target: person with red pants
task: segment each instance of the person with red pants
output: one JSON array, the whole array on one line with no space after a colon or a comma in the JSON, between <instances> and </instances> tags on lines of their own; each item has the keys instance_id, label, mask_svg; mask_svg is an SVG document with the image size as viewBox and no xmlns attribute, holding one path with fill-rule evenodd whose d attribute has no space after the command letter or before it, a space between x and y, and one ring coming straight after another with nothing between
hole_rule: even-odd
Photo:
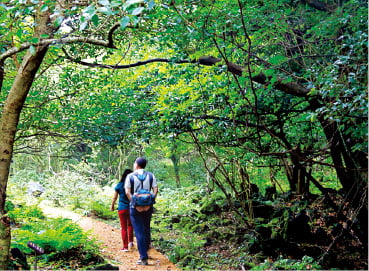
<instances>
[{"instance_id":1,"label":"person with red pants","mask_svg":"<svg viewBox=\"0 0 369 271\"><path fill-rule=\"evenodd\" d=\"M120 221L121 229L121 233L123 245L122 251L128 252L130 247L133 247L133 229L130 218L130 210L129 206L130 202L125 192L125 181L128 174L132 173L132 170L126 169L123 174L120 181L116 186L111 206L111 210L114 211L116 201L119 194L118 210L118 214Z\"/></svg>"}]
</instances>

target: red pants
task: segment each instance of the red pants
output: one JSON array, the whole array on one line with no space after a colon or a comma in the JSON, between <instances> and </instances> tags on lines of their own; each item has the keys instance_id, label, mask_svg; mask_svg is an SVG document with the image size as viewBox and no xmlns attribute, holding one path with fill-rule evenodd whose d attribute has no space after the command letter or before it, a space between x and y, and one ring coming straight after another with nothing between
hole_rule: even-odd
<instances>
[{"instance_id":1,"label":"red pants","mask_svg":"<svg viewBox=\"0 0 369 271\"><path fill-rule=\"evenodd\" d=\"M121 229L121 233L123 244L123 248L129 249L128 248L128 244L129 242L133 242L133 229L130 218L130 214L129 209L125 209L127 210L119 210L118 213L120 221Z\"/></svg>"}]
</instances>

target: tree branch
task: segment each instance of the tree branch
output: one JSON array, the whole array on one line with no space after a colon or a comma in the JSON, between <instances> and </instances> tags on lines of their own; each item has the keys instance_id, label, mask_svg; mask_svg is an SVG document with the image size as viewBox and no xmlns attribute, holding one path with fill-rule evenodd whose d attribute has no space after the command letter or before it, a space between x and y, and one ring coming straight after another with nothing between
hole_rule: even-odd
<instances>
[{"instance_id":1,"label":"tree branch","mask_svg":"<svg viewBox=\"0 0 369 271\"><path fill-rule=\"evenodd\" d=\"M66 55L66 58L71 61L78 64L90 67L104 68L111 69L126 69L134 67L141 66L151 63L159 62L160 63L172 63L176 64L193 63L197 63L203 65L211 66L221 61L222 59L211 56L202 56L198 59L190 60L173 60L165 58L155 58L143 61L139 61L135 63L123 65L109 65L105 64L93 63L75 59L68 55L68 53L64 50L63 50ZM293 82L286 82L285 84L281 78L274 83L275 88L289 94L296 96L302 97L306 97L310 90L297 83ZM253 81L261 84L266 85L270 84L267 79L266 74L260 73L259 75L252 77ZM237 75L242 75L243 70L242 67L236 64L228 62L227 65L229 71L233 73L237 70ZM108 42L96 40L89 40L88 44L89 43L96 42L92 44L102 45L110 48L110 41ZM116 25L109 33L109 40L113 41L111 38L112 32L116 29Z\"/></svg>"},{"instance_id":2,"label":"tree branch","mask_svg":"<svg viewBox=\"0 0 369 271\"><path fill-rule=\"evenodd\" d=\"M189 63L197 63L201 65L211 66L222 60L218 58L211 56L202 56L197 60L172 60L165 58L155 58L143 61L139 61L135 63L123 65L111 65L95 63L90 63L85 61L77 60L68 55L66 51L64 50L67 59L75 63L86 66L90 67L94 67L112 69L126 69L130 68L144 65L155 62L168 63L180 64ZM281 78L274 83L275 88L289 94L296 96L302 97L306 97L310 90L297 83L293 82L286 82L285 84ZM267 80L266 74L260 73L259 75L252 77L252 81L265 85L271 84ZM230 62L226 64L229 67ZM239 70L240 73L242 74L242 70ZM233 66L231 67L236 67L232 62ZM231 72L233 71L227 69Z\"/></svg>"},{"instance_id":3,"label":"tree branch","mask_svg":"<svg viewBox=\"0 0 369 271\"><path fill-rule=\"evenodd\" d=\"M90 67L94 67L110 69L126 69L134 67L146 65L146 64L158 62L165 63L183 64L188 63L197 63L203 65L211 66L216 64L217 62L221 61L220 59L212 56L202 56L197 60L173 60L165 58L155 58L143 61L139 61L131 64L121 65L111 65L95 63L90 63L88 62L75 59L68 55L68 53L64 50L63 50L66 55L66 58L71 61L78 64Z\"/></svg>"},{"instance_id":4,"label":"tree branch","mask_svg":"<svg viewBox=\"0 0 369 271\"><path fill-rule=\"evenodd\" d=\"M110 30L108 34L108 42L109 48L116 48L114 44L113 35L115 30L119 28L120 26L120 24L118 23L114 25Z\"/></svg>"},{"instance_id":5,"label":"tree branch","mask_svg":"<svg viewBox=\"0 0 369 271\"><path fill-rule=\"evenodd\" d=\"M189 63L195 63L195 61L185 60L172 60L164 58L155 58L143 61L139 61L135 63L123 65L111 65L95 63L91 63L74 59L67 55L67 57L66 58L75 63L86 66L90 67L94 67L110 69L126 69L139 66L145 65L151 63L159 62L164 63L174 63L178 64Z\"/></svg>"},{"instance_id":6,"label":"tree branch","mask_svg":"<svg viewBox=\"0 0 369 271\"><path fill-rule=\"evenodd\" d=\"M306 97L310 90L297 83L293 82L286 82L285 84L281 78L274 83L274 87L277 89L289 94L296 96L302 97ZM258 83L265 85L269 85L271 83L269 82L268 82L266 74L260 73L259 74L253 77L252 76L252 80Z\"/></svg>"},{"instance_id":7,"label":"tree branch","mask_svg":"<svg viewBox=\"0 0 369 271\"><path fill-rule=\"evenodd\" d=\"M32 43L28 42L23 44L18 47L14 47L8 50L7 51L0 55L0 62L13 55L20 52L25 50L33 46L37 47L42 46L47 46L53 44L59 44L80 43L86 43L100 46L108 48L112 48L116 49L116 48L112 43L111 45L111 41L105 41L94 38L82 37L64 37L66 38L54 39L44 39L40 41L37 43ZM111 35L110 31L109 34Z\"/></svg>"}]
</instances>

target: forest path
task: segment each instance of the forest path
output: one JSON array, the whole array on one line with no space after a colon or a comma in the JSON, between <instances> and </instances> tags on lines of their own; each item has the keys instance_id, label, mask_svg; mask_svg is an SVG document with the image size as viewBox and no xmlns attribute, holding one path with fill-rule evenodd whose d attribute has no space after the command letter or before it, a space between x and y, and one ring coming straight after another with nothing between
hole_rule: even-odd
<instances>
[{"instance_id":1,"label":"forest path","mask_svg":"<svg viewBox=\"0 0 369 271\"><path fill-rule=\"evenodd\" d=\"M134 247L128 252L121 251L122 245L121 234L120 230L98 220L88 217L82 216L73 212L59 208L51 207L43 204L41 207L46 216L68 218L76 223L85 231L91 231L92 235L99 241L101 242L100 246L100 250L104 257L115 261L120 264L114 263L114 265L118 265L120 271L137 270L180 270L163 255L153 248L149 250L149 265L145 266L139 265L136 263L139 258L139 254L137 249L136 240L134 240Z\"/></svg>"}]
</instances>

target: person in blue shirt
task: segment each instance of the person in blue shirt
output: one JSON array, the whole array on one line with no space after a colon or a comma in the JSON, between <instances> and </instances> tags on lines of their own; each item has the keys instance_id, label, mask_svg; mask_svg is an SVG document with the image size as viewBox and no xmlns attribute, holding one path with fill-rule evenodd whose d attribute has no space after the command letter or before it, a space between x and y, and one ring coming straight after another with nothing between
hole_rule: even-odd
<instances>
[{"instance_id":1,"label":"person in blue shirt","mask_svg":"<svg viewBox=\"0 0 369 271\"><path fill-rule=\"evenodd\" d=\"M115 204L117 200L119 194L118 209L118 214L120 221L121 229L121 233L123 245L122 251L128 252L130 247L133 247L133 228L131 223L130 214L130 207L129 209L130 202L126 195L125 188L125 181L128 174L132 173L132 169L126 169L122 175L120 182L116 185L114 194L111 206L111 210L114 211L115 207Z\"/></svg>"},{"instance_id":2,"label":"person in blue shirt","mask_svg":"<svg viewBox=\"0 0 369 271\"><path fill-rule=\"evenodd\" d=\"M143 206L136 206L131 203L133 203L132 199L135 193L136 193L141 189L145 189L150 192L152 191L152 196L156 198L158 191L158 187L156 179L154 175L150 172L144 170L148 161L144 157L140 157L135 160L134 167L134 172L128 175L125 184L125 190L128 198L131 202L130 211L131 219L134 229L140 258L137 264L144 265L148 265L148 251L150 247L151 237L151 231L150 224L153 211L153 205ZM131 183L131 177L132 179L132 186Z\"/></svg>"}]
</instances>

